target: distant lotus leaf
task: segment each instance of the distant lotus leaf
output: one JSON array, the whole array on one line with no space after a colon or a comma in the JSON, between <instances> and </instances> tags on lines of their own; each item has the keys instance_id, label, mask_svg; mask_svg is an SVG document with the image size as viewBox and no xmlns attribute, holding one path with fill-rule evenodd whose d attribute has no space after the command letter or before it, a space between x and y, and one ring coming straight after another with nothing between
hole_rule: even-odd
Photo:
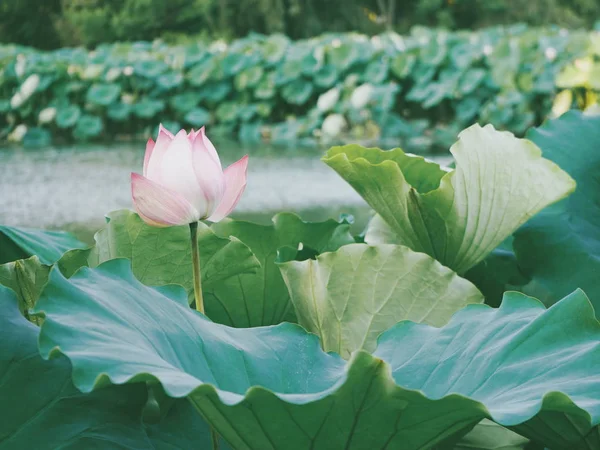
<instances>
[{"instance_id":1,"label":"distant lotus leaf","mask_svg":"<svg viewBox=\"0 0 600 450\"><path fill-rule=\"evenodd\" d=\"M114 102L118 99L121 92L121 87L117 84L96 84L91 86L86 95L86 100L91 103L102 106L107 106Z\"/></svg>"},{"instance_id":2,"label":"distant lotus leaf","mask_svg":"<svg viewBox=\"0 0 600 450\"><path fill-rule=\"evenodd\" d=\"M77 122L81 116L81 109L76 105L66 105L66 106L58 108L55 123L60 128L69 128L74 126Z\"/></svg>"},{"instance_id":3,"label":"distant lotus leaf","mask_svg":"<svg viewBox=\"0 0 600 450\"><path fill-rule=\"evenodd\" d=\"M200 107L196 107L187 112L184 118L186 122L195 127L200 127L205 125L210 122L210 113L205 109Z\"/></svg>"}]
</instances>

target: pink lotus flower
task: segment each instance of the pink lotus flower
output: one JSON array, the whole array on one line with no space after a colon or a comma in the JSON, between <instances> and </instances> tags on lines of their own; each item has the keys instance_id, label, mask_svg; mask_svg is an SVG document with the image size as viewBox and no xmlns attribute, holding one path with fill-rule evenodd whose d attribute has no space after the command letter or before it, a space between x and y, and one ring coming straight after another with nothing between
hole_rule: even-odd
<instances>
[{"instance_id":1,"label":"pink lotus flower","mask_svg":"<svg viewBox=\"0 0 600 450\"><path fill-rule=\"evenodd\" d=\"M135 209L141 218L149 225L163 227L188 224L205 219L214 222L218 222L227 216L235 207L242 195L246 185L247 155L228 167L223 171L219 157L214 146L205 134L204 127L197 131L187 134L185 130L181 130L174 136L161 125L156 143L150 138L147 144L142 175L131 173L132 196Z\"/></svg>"}]
</instances>

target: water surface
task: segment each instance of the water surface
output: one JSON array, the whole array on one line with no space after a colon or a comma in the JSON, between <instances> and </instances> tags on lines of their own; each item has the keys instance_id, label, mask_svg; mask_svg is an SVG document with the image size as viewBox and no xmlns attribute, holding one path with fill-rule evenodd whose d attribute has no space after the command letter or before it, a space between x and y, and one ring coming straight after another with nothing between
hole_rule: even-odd
<instances>
[{"instance_id":1,"label":"water surface","mask_svg":"<svg viewBox=\"0 0 600 450\"><path fill-rule=\"evenodd\" d=\"M73 230L84 235L102 226L105 214L116 209L131 208L130 175L132 171L141 172L145 145L138 143L122 143L114 145L102 145L50 147L42 149L0 148L0 223L7 225ZM340 213L350 213L356 216L356 228L361 228L368 219L368 209L362 198L334 172L319 160L324 151L315 149L279 149L266 146L258 148L243 148L233 143L225 144L217 145L224 167L247 153L250 155L247 188L233 216L260 222L268 222L273 214L280 211L295 211L308 220L320 220L339 217Z\"/></svg>"}]
</instances>

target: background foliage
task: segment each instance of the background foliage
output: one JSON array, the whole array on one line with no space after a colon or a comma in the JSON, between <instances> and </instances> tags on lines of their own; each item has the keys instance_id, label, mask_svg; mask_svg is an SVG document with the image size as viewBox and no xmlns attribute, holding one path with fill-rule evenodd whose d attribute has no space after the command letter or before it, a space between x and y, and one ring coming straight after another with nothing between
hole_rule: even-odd
<instances>
[{"instance_id":1,"label":"background foliage","mask_svg":"<svg viewBox=\"0 0 600 450\"><path fill-rule=\"evenodd\" d=\"M93 52L78 48L44 52L14 45L0 46L0 126L3 135L28 146L47 145L54 137L69 140L115 139L119 135L152 135L159 119L170 129L210 125L211 137L220 133L250 143L265 141L306 146L343 140L382 141L411 150L435 147L447 149L460 130L478 120L521 135L527 128L540 123L554 109L556 115L572 107L583 107L596 102L600 75L600 33L596 31L568 31L554 27L540 29L517 25L509 27L495 27L476 32L451 32L415 27L408 36L386 33L372 37L355 33L329 34L305 40L292 41L280 34L268 36L253 34L228 44L218 40L209 45L200 42L172 45L159 41L99 45Z\"/></svg>"},{"instance_id":2,"label":"background foliage","mask_svg":"<svg viewBox=\"0 0 600 450\"><path fill-rule=\"evenodd\" d=\"M522 22L532 25L556 24L567 27L591 26L594 19L600 15L600 4L595 0L514 0L507 2L500 0L222 0L45 0L4 1L0 6L0 42L11 42L43 48L56 48L69 45L81 45L94 46L100 43L121 40L149 40L159 37L179 38L192 35L208 38L222 37L237 38L245 36L252 31L266 34L283 33L294 39L306 38L326 32L356 31L373 34L392 28L400 32L406 32L415 24L453 28L478 28L484 26Z\"/></svg>"}]
</instances>

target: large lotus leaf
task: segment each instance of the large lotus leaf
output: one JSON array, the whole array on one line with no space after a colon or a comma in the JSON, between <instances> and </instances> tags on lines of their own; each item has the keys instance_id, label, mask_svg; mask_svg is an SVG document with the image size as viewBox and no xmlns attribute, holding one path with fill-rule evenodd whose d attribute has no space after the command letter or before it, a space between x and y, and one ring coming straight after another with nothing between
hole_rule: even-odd
<instances>
[{"instance_id":1,"label":"large lotus leaf","mask_svg":"<svg viewBox=\"0 0 600 450\"><path fill-rule=\"evenodd\" d=\"M95 245L91 250L87 250L67 253L59 262L60 271L69 276L82 266L94 267L105 261L117 258L127 258L131 260L134 274L144 283L148 285L160 286L168 284L179 284L191 293L193 289L190 232L187 226L163 228L152 227L145 224L138 215L128 210L121 210L109 213L107 226L95 235ZM198 233L203 290L209 293L214 286L235 275L258 270L259 263L247 246L235 238L219 237L205 225L200 224ZM207 300L207 311L216 307Z\"/></svg>"},{"instance_id":2,"label":"large lotus leaf","mask_svg":"<svg viewBox=\"0 0 600 450\"><path fill-rule=\"evenodd\" d=\"M73 383L85 393L108 385L143 381L160 382L168 395L175 398L187 397L215 429L236 449L369 449L374 448L431 449L447 441L454 442L486 417L557 450L584 450L600 446L596 425L600 422L600 346L600 326L586 297L580 290L546 311L541 302L518 293L507 294L500 310L473 304L458 312L443 329L404 321L382 335L374 356L360 350L349 363L320 349L317 337L292 324L245 329L232 328L212 322L188 307L186 291L178 287L148 288L134 279L127 260L112 260L95 269L83 269L68 280L54 269L36 310L45 316L39 340L40 353L46 358L64 353L73 365Z\"/></svg>"},{"instance_id":3,"label":"large lotus leaf","mask_svg":"<svg viewBox=\"0 0 600 450\"><path fill-rule=\"evenodd\" d=\"M515 234L514 247L519 265L524 272L532 277L532 286L547 292L543 300L552 303L571 290L580 287L588 292L598 311L600 311L600 285L597 280L600 269L600 180L598 176L600 169L600 116L585 116L578 112L569 112L557 119L549 121L540 128L531 130L528 137L543 149L544 155L559 165L577 181L578 187L574 194L565 200L546 209L527 223Z\"/></svg>"},{"instance_id":4,"label":"large lotus leaf","mask_svg":"<svg viewBox=\"0 0 600 450\"><path fill-rule=\"evenodd\" d=\"M254 274L241 274L217 285L207 294L206 298L212 300L207 305L207 313L213 320L239 327L250 327L277 324L285 320L293 320L294 316L289 294L279 269L275 263L278 251L283 248L295 250L301 245L304 251L310 256L324 252L333 251L344 245L355 242L349 231L351 225L345 221L339 222L332 220L313 223L302 221L298 216L288 213L282 213L273 217L273 225L265 226L243 221L226 221L215 224L211 228L220 236L225 237L233 236L248 246L260 263L260 269ZM296 257L295 252L291 259Z\"/></svg>"},{"instance_id":5,"label":"large lotus leaf","mask_svg":"<svg viewBox=\"0 0 600 450\"><path fill-rule=\"evenodd\" d=\"M90 103L102 106L107 106L116 101L120 95L121 89L120 85L113 83L109 84L95 84L91 86L86 95L86 100Z\"/></svg>"},{"instance_id":6,"label":"large lotus leaf","mask_svg":"<svg viewBox=\"0 0 600 450\"><path fill-rule=\"evenodd\" d=\"M290 261L280 266L285 281L300 325L319 336L324 351L334 351L346 359L357 349L374 350L379 335L398 322L406 320L438 326L445 325L453 314L468 304L483 302L483 297L474 285L454 273L426 254L414 252L405 246L352 244L341 247L336 252L320 254L316 260Z\"/></svg>"},{"instance_id":7,"label":"large lotus leaf","mask_svg":"<svg viewBox=\"0 0 600 450\"><path fill-rule=\"evenodd\" d=\"M51 231L26 228L4 226L0 225L0 264L27 258L34 255L38 256L41 262L45 264L51 264L57 261L67 250L86 247L86 245L75 238L72 234L61 231Z\"/></svg>"},{"instance_id":8,"label":"large lotus leaf","mask_svg":"<svg viewBox=\"0 0 600 450\"><path fill-rule=\"evenodd\" d=\"M175 401L168 410L158 411L159 417L152 423L142 424L142 417L147 406L147 387L142 383L109 387L90 394L82 394L71 382L71 365L65 356L45 362L38 354L37 343L39 329L22 318L17 308L14 293L0 285L0 399L0 450L31 449L41 450L70 449L106 449L123 448L144 450L150 448L207 448L210 444L209 430L204 421L194 412L190 403L182 399Z\"/></svg>"},{"instance_id":9,"label":"large lotus leaf","mask_svg":"<svg viewBox=\"0 0 600 450\"><path fill-rule=\"evenodd\" d=\"M470 432L455 445L451 447L454 450L524 450L530 441L522 436L487 419L485 419L480 423Z\"/></svg>"},{"instance_id":10,"label":"large lotus leaf","mask_svg":"<svg viewBox=\"0 0 600 450\"><path fill-rule=\"evenodd\" d=\"M519 266L512 245L513 240L512 236L491 252L483 261L482 261L467 272L464 276L478 287L484 295L487 304L495 307L499 306L505 290L521 290L530 280L523 272Z\"/></svg>"},{"instance_id":11,"label":"large lotus leaf","mask_svg":"<svg viewBox=\"0 0 600 450\"><path fill-rule=\"evenodd\" d=\"M461 275L482 260L518 227L546 206L568 195L575 188L575 182L555 164L541 157L541 151L531 141L516 138L510 133L497 131L490 125L483 127L474 125L460 133L458 142L450 149L456 160L456 169L446 172L437 165L418 157L406 155L402 150L385 151L352 145L331 148L323 160L351 184L354 188L385 221L398 237L397 243L406 245L415 251L427 253Z\"/></svg>"}]
</instances>

